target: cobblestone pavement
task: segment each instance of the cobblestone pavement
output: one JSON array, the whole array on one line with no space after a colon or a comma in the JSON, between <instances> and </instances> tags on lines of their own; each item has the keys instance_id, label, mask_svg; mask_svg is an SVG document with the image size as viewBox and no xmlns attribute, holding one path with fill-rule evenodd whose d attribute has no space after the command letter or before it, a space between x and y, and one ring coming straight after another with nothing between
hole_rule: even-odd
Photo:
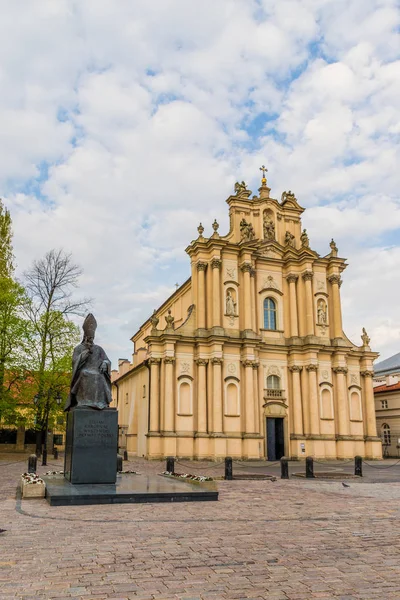
<instances>
[{"instance_id":1,"label":"cobblestone pavement","mask_svg":"<svg viewBox=\"0 0 400 600\"><path fill-rule=\"evenodd\" d=\"M287 480L218 482L220 502L198 503L118 505L70 507L50 507L45 500L17 500L16 491L17 478L26 468L26 461L18 463L21 457L3 455L0 464L0 527L7 530L0 535L0 599L109 599L172 600L241 599L308 600L315 599L400 599L400 540L399 531L400 503L400 483L374 483L346 480L350 487L343 487L341 481ZM158 474L166 463L148 463L140 459L124 464L125 469ZM50 465L38 471L61 470L62 460L52 461ZM191 471L202 472L197 462Z\"/></svg>"}]
</instances>

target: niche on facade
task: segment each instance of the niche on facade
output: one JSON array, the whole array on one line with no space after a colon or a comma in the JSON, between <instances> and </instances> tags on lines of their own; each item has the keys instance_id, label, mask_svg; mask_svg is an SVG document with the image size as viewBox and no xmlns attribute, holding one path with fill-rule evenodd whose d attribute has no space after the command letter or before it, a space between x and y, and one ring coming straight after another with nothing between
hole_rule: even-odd
<instances>
[{"instance_id":1,"label":"niche on facade","mask_svg":"<svg viewBox=\"0 0 400 600\"><path fill-rule=\"evenodd\" d=\"M320 393L320 409L321 419L330 420L334 420L333 401L332 393L331 388L325 385L321 388Z\"/></svg>"},{"instance_id":2,"label":"niche on facade","mask_svg":"<svg viewBox=\"0 0 400 600\"><path fill-rule=\"evenodd\" d=\"M230 286L225 289L225 314L229 319L229 324L234 326L235 319L238 315L238 302L237 291L235 287Z\"/></svg>"},{"instance_id":3,"label":"niche on facade","mask_svg":"<svg viewBox=\"0 0 400 600\"><path fill-rule=\"evenodd\" d=\"M178 416L192 416L193 412L193 403L192 384L192 380L187 377L183 377L180 381L178 385Z\"/></svg>"},{"instance_id":4,"label":"niche on facade","mask_svg":"<svg viewBox=\"0 0 400 600\"><path fill-rule=\"evenodd\" d=\"M327 303L325 299L321 297L317 297L316 314L317 312L317 325L320 330L322 335L325 335L328 324L328 314Z\"/></svg>"},{"instance_id":5,"label":"niche on facade","mask_svg":"<svg viewBox=\"0 0 400 600\"><path fill-rule=\"evenodd\" d=\"M228 378L225 383L224 406L224 416L240 416L240 399L239 386L237 381L232 378Z\"/></svg>"},{"instance_id":6,"label":"niche on facade","mask_svg":"<svg viewBox=\"0 0 400 600\"><path fill-rule=\"evenodd\" d=\"M350 421L362 421L362 406L361 395L359 389L354 387L349 387Z\"/></svg>"},{"instance_id":7,"label":"niche on facade","mask_svg":"<svg viewBox=\"0 0 400 600\"><path fill-rule=\"evenodd\" d=\"M271 209L267 209L263 211L263 236L265 240L270 241L276 241L275 220L275 215Z\"/></svg>"}]
</instances>

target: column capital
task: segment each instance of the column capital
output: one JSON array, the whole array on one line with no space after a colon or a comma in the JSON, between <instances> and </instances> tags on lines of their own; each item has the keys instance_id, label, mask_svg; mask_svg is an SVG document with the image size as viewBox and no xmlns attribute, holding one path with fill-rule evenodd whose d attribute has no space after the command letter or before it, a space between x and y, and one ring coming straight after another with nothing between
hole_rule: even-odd
<instances>
[{"instance_id":1,"label":"column capital","mask_svg":"<svg viewBox=\"0 0 400 600\"><path fill-rule=\"evenodd\" d=\"M313 271L307 270L306 271L302 273L302 277L304 281L310 281L313 279L314 275Z\"/></svg>"},{"instance_id":2,"label":"column capital","mask_svg":"<svg viewBox=\"0 0 400 600\"><path fill-rule=\"evenodd\" d=\"M223 363L223 359L219 357L215 357L211 358L211 363L214 365L222 365Z\"/></svg>"},{"instance_id":3,"label":"column capital","mask_svg":"<svg viewBox=\"0 0 400 600\"><path fill-rule=\"evenodd\" d=\"M213 269L218 268L216 269L220 269L222 265L222 261L221 260L217 258L213 258L211 261L211 268Z\"/></svg>"},{"instance_id":4,"label":"column capital","mask_svg":"<svg viewBox=\"0 0 400 600\"><path fill-rule=\"evenodd\" d=\"M152 365L159 365L161 362L161 358L151 357L148 360L149 364Z\"/></svg>"},{"instance_id":5,"label":"column capital","mask_svg":"<svg viewBox=\"0 0 400 600\"><path fill-rule=\"evenodd\" d=\"M372 370L364 370L362 371L361 372L361 376L365 377L373 377L374 373Z\"/></svg>"},{"instance_id":6,"label":"column capital","mask_svg":"<svg viewBox=\"0 0 400 600\"><path fill-rule=\"evenodd\" d=\"M333 372L337 374L342 374L346 375L348 372L348 368L344 366L338 366L332 368Z\"/></svg>"},{"instance_id":7,"label":"column capital","mask_svg":"<svg viewBox=\"0 0 400 600\"><path fill-rule=\"evenodd\" d=\"M292 273L290 273L286 275L286 279L290 285L291 282L292 283L296 283L299 277L298 274Z\"/></svg>"},{"instance_id":8,"label":"column capital","mask_svg":"<svg viewBox=\"0 0 400 600\"><path fill-rule=\"evenodd\" d=\"M328 280L332 285L335 284L339 285L339 288L342 282L340 275L336 274L333 274L327 277Z\"/></svg>"},{"instance_id":9,"label":"column capital","mask_svg":"<svg viewBox=\"0 0 400 600\"><path fill-rule=\"evenodd\" d=\"M258 369L259 367L259 362L257 361L253 361L252 364L252 368L254 369Z\"/></svg>"},{"instance_id":10,"label":"column capital","mask_svg":"<svg viewBox=\"0 0 400 600\"><path fill-rule=\"evenodd\" d=\"M243 263L240 267L240 268L243 273L247 272L251 273L252 267L251 263Z\"/></svg>"},{"instance_id":11,"label":"column capital","mask_svg":"<svg viewBox=\"0 0 400 600\"><path fill-rule=\"evenodd\" d=\"M206 366L208 363L209 362L208 359L200 358L196 358L194 362L199 366Z\"/></svg>"},{"instance_id":12,"label":"column capital","mask_svg":"<svg viewBox=\"0 0 400 600\"><path fill-rule=\"evenodd\" d=\"M241 362L242 366L246 368L247 367L251 367L252 369L254 361L247 359L242 359Z\"/></svg>"},{"instance_id":13,"label":"column capital","mask_svg":"<svg viewBox=\"0 0 400 600\"><path fill-rule=\"evenodd\" d=\"M316 364L308 364L310 365L306 365L306 367L305 367L308 372L314 372L318 371L318 365Z\"/></svg>"},{"instance_id":14,"label":"column capital","mask_svg":"<svg viewBox=\"0 0 400 600\"><path fill-rule=\"evenodd\" d=\"M300 373L302 371L303 367L299 365L291 365L288 367L290 372L296 372ZM311 366L317 366L315 365L308 365Z\"/></svg>"},{"instance_id":15,"label":"column capital","mask_svg":"<svg viewBox=\"0 0 400 600\"><path fill-rule=\"evenodd\" d=\"M197 263L197 270L200 271L205 271L207 268L207 263L201 261Z\"/></svg>"},{"instance_id":16,"label":"column capital","mask_svg":"<svg viewBox=\"0 0 400 600\"><path fill-rule=\"evenodd\" d=\"M252 267L250 271L250 277L253 277L254 278L256 274L256 270Z\"/></svg>"},{"instance_id":17,"label":"column capital","mask_svg":"<svg viewBox=\"0 0 400 600\"><path fill-rule=\"evenodd\" d=\"M174 364L175 362L175 357L167 356L168 357L164 357L164 363L167 364Z\"/></svg>"}]
</instances>

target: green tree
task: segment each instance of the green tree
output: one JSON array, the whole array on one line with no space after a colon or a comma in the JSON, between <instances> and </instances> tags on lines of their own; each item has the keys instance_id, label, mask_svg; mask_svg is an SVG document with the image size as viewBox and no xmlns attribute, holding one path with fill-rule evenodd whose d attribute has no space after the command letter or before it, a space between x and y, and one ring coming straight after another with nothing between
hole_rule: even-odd
<instances>
[{"instance_id":1,"label":"green tree","mask_svg":"<svg viewBox=\"0 0 400 600\"><path fill-rule=\"evenodd\" d=\"M42 259L35 261L32 266L25 274L26 291L29 299L26 308L30 331L29 342L32 368L31 373L35 381L36 403L34 407L38 450L51 413L55 410L57 394L65 396L70 378L72 350L79 340L79 328L70 320L73 315L81 315L87 310L89 299L75 299L74 292L82 271L72 260L71 255L61 250L51 250Z\"/></svg>"},{"instance_id":2,"label":"green tree","mask_svg":"<svg viewBox=\"0 0 400 600\"><path fill-rule=\"evenodd\" d=\"M0 419L8 423L16 423L18 413L16 409L18 401L17 387L22 375L27 331L27 323L23 316L23 309L26 299L26 295L24 289L14 278L13 250L12 245L12 220L9 212L0 199Z\"/></svg>"}]
</instances>

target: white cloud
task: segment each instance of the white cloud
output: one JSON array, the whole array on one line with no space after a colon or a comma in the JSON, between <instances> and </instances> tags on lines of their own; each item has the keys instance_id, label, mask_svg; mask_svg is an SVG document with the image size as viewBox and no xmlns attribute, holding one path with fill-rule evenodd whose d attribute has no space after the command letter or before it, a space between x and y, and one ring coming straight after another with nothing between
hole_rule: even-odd
<instances>
[{"instance_id":1,"label":"white cloud","mask_svg":"<svg viewBox=\"0 0 400 600\"><path fill-rule=\"evenodd\" d=\"M393 298L400 296L400 285L395 273L400 243L395 237L400 228L398 163L400 68L398 37L399 13L396 0L285 0L204 0L200 3L175 0L116 2L109 0L39 0L33 3L28 0L3 6L0 24L0 191L12 213L15 233L14 244L20 271L49 248L64 246L85 269L81 292L94 297L102 341L112 349L113 356L131 354L130 337L152 309L191 273L184 249L196 235L200 219L208 232L216 216L222 235L228 230L226 199L236 179L247 179L253 189L259 188L258 164L266 162L273 196L278 197L284 189L292 188L303 206L310 207L303 217L313 245L321 253L327 252L332 235L351 261L343 288L344 319L355 338L364 324L383 355L398 351L399 322ZM382 284L390 291L390 298L378 296ZM386 268L393 271L390 281L382 280Z\"/></svg>"}]
</instances>

